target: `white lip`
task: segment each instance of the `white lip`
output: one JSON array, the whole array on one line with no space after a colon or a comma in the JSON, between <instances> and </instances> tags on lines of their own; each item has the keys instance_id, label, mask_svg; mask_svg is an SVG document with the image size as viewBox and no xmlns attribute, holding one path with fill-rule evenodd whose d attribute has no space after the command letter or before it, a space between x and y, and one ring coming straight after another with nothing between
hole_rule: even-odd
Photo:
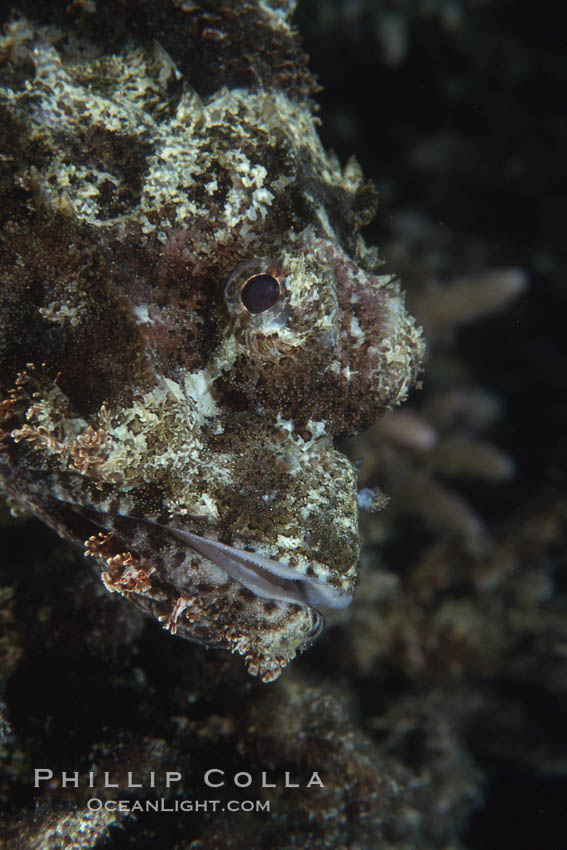
<instances>
[{"instance_id":1,"label":"white lip","mask_svg":"<svg viewBox=\"0 0 567 850\"><path fill-rule=\"evenodd\" d=\"M290 602L306 606L321 606L336 609L346 608L352 602L352 594L346 594L327 584L319 583L308 577L299 575L293 568L264 557L256 553L235 548L211 539L201 537L190 532L164 526L173 534L186 543L194 550L222 568L229 576L250 590L259 597Z\"/></svg>"},{"instance_id":2,"label":"white lip","mask_svg":"<svg viewBox=\"0 0 567 850\"><path fill-rule=\"evenodd\" d=\"M283 601L309 607L324 607L332 609L344 609L352 602L353 594L348 594L330 585L300 574L291 567L253 552L233 547L210 538L205 538L188 531L179 529L141 517L133 517L123 514L94 510L96 514L116 517L159 527L181 540L192 549L222 569L232 578L261 598Z\"/></svg>"}]
</instances>

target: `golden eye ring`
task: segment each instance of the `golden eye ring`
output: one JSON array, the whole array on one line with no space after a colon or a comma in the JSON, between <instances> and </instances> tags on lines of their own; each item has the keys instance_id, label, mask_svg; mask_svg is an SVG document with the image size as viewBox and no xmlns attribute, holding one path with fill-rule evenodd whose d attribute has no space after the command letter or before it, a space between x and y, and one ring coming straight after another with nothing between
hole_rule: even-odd
<instances>
[{"instance_id":1,"label":"golden eye ring","mask_svg":"<svg viewBox=\"0 0 567 850\"><path fill-rule=\"evenodd\" d=\"M239 295L242 308L247 312L253 315L260 315L273 307L279 299L282 291L280 281L269 269L264 272L258 272L253 274L246 279L241 286Z\"/></svg>"}]
</instances>

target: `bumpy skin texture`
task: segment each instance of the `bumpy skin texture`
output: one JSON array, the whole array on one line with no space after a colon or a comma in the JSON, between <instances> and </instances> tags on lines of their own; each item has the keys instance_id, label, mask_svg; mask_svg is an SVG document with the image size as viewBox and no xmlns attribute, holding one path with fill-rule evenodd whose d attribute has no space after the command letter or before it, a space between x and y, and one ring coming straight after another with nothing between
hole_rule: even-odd
<instances>
[{"instance_id":1,"label":"bumpy skin texture","mask_svg":"<svg viewBox=\"0 0 567 850\"><path fill-rule=\"evenodd\" d=\"M191 4L178 2L117 5L22 4L22 14L8 21L0 47L0 122L3 138L1 197L2 253L0 352L1 443L0 478L6 491L94 559L109 590L121 593L182 636L242 653L249 671L271 682L295 653L321 633L323 616L313 605L259 596L170 532L172 528L258 553L347 601L356 585L359 551L355 470L332 445L335 438L357 432L405 397L417 374L423 346L395 278L376 275L377 252L367 249L356 230L374 214L375 198L354 160L343 169L321 147L311 109L314 86L285 14L260 3ZM251 269L279 281L280 296L272 309L254 315L241 306L239 291ZM243 38L252 31L258 36L254 46Z\"/></svg>"}]
</instances>

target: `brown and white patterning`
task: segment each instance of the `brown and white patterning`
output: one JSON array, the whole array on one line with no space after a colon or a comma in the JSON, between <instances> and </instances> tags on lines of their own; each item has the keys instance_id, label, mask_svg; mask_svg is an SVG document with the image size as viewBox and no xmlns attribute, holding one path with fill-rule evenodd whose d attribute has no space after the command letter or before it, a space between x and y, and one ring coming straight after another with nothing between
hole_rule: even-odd
<instances>
[{"instance_id":1,"label":"brown and white patterning","mask_svg":"<svg viewBox=\"0 0 567 850\"><path fill-rule=\"evenodd\" d=\"M30 3L6 20L0 44L1 203L2 253L0 297L0 481L5 491L90 556L108 589L122 594L180 636L243 654L248 671L268 682L323 630L322 609L348 606L356 585L359 554L356 471L333 441L360 431L405 398L419 370L424 345L395 278L378 274L378 252L366 246L358 231L375 213L375 193L353 158L343 167L321 146L313 113L315 88L284 3L150 1L37 5L37 21Z\"/></svg>"}]
</instances>

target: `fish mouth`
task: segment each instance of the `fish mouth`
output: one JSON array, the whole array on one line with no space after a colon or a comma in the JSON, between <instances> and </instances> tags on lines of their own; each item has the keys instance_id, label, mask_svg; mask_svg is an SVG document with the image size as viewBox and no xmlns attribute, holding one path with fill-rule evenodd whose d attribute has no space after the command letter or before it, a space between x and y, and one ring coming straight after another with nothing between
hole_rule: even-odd
<instances>
[{"instance_id":1,"label":"fish mouth","mask_svg":"<svg viewBox=\"0 0 567 850\"><path fill-rule=\"evenodd\" d=\"M310 607L324 607L334 609L341 609L350 605L353 596L331 585L297 573L293 568L254 552L236 548L209 538L201 537L190 532L168 526L160 526L184 542L192 549L223 569L229 576L251 591L257 596L268 599L298 604Z\"/></svg>"},{"instance_id":2,"label":"fish mouth","mask_svg":"<svg viewBox=\"0 0 567 850\"><path fill-rule=\"evenodd\" d=\"M68 502L81 514L95 523L105 525L103 517L107 518L111 528L115 527L116 521L123 521L152 526L182 541L187 547L222 569L228 576L259 597L275 601L280 601L312 608L344 609L352 603L353 594L322 580L302 574L292 567L254 551L230 546L212 538L206 537L143 517L88 508Z\"/></svg>"}]
</instances>

